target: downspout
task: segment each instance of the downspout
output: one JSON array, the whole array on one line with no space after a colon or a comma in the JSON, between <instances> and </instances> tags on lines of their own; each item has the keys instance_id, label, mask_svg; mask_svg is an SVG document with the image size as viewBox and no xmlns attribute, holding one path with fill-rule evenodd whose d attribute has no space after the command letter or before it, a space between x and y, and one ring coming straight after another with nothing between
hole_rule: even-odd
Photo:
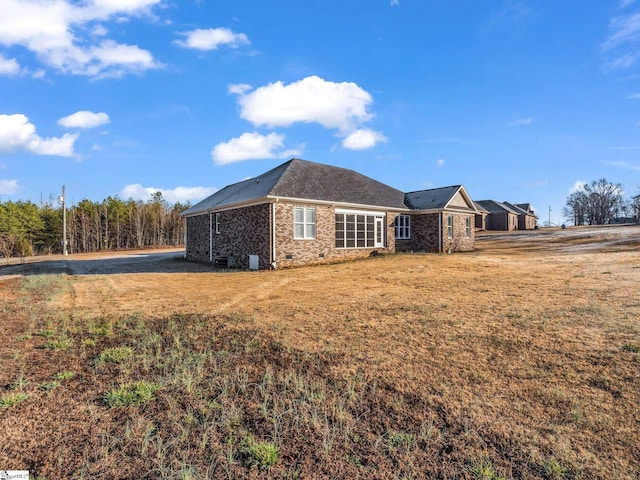
<instances>
[{"instance_id":1,"label":"downspout","mask_svg":"<svg viewBox=\"0 0 640 480\"><path fill-rule=\"evenodd\" d=\"M187 256L187 218L185 217L183 218L184 226L184 242L185 250L184 257L186 260Z\"/></svg>"},{"instance_id":2,"label":"downspout","mask_svg":"<svg viewBox=\"0 0 640 480\"><path fill-rule=\"evenodd\" d=\"M272 205L272 262L271 264L273 269L276 269L276 201Z\"/></svg>"},{"instance_id":3,"label":"downspout","mask_svg":"<svg viewBox=\"0 0 640 480\"><path fill-rule=\"evenodd\" d=\"M439 212L438 219L438 253L442 253L442 212Z\"/></svg>"},{"instance_id":4,"label":"downspout","mask_svg":"<svg viewBox=\"0 0 640 480\"><path fill-rule=\"evenodd\" d=\"M213 218L213 214L210 210L209 215L210 213L209 232L210 232L209 239L210 244L209 247L209 262L213 262L213 245L212 247L213 239L213 232L212 227L213 229L213 224L212 220Z\"/></svg>"}]
</instances>

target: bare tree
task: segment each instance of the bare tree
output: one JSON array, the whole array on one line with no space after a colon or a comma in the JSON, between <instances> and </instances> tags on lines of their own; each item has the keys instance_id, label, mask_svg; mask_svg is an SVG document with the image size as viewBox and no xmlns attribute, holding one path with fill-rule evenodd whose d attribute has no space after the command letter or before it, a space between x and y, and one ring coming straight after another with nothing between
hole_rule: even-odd
<instances>
[{"instance_id":1,"label":"bare tree","mask_svg":"<svg viewBox=\"0 0 640 480\"><path fill-rule=\"evenodd\" d=\"M615 217L619 214L621 205L623 204L622 189L622 184L614 184L603 178L585 185L579 190L569 195L564 209L564 213L568 220L573 220L575 225L599 225L611 223Z\"/></svg>"}]
</instances>

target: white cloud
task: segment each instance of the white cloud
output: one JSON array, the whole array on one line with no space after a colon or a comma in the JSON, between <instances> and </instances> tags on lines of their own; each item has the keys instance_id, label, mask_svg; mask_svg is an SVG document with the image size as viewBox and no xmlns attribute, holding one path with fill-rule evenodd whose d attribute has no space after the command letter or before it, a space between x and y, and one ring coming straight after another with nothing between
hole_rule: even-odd
<instances>
[{"instance_id":1,"label":"white cloud","mask_svg":"<svg viewBox=\"0 0 640 480\"><path fill-rule=\"evenodd\" d=\"M248 37L242 33L236 33L227 28L214 28L212 29L198 29L180 33L186 38L183 40L176 40L173 44L186 48L201 50L215 50L224 45L234 48L250 44Z\"/></svg>"},{"instance_id":2,"label":"white cloud","mask_svg":"<svg viewBox=\"0 0 640 480\"><path fill-rule=\"evenodd\" d=\"M12 76L16 75L20 73L20 66L17 61L13 58L7 59L0 53L0 75Z\"/></svg>"},{"instance_id":3,"label":"white cloud","mask_svg":"<svg viewBox=\"0 0 640 480\"><path fill-rule=\"evenodd\" d=\"M62 118L58 120L58 125L68 128L93 128L110 123L110 118L105 112L96 113L89 111L79 111L71 115Z\"/></svg>"},{"instance_id":4,"label":"white cloud","mask_svg":"<svg viewBox=\"0 0 640 480\"><path fill-rule=\"evenodd\" d=\"M387 138L382 133L368 129L360 129L351 133L343 140L342 144L344 148L352 150L362 150L372 148L378 143L387 141Z\"/></svg>"},{"instance_id":5,"label":"white cloud","mask_svg":"<svg viewBox=\"0 0 640 480\"><path fill-rule=\"evenodd\" d=\"M577 180L577 182L576 180L571 188L570 187L569 193L573 193L582 190L583 188L587 183L587 182L579 180Z\"/></svg>"},{"instance_id":6,"label":"white cloud","mask_svg":"<svg viewBox=\"0 0 640 480\"><path fill-rule=\"evenodd\" d=\"M636 164L623 161L606 161L605 164L610 166L627 170L635 172L640 172L640 164Z\"/></svg>"},{"instance_id":7,"label":"white cloud","mask_svg":"<svg viewBox=\"0 0 640 480\"><path fill-rule=\"evenodd\" d=\"M228 93L231 94L235 94L242 95L246 92L252 89L252 86L247 84L232 84L228 86Z\"/></svg>"},{"instance_id":8,"label":"white cloud","mask_svg":"<svg viewBox=\"0 0 640 480\"><path fill-rule=\"evenodd\" d=\"M344 133L349 133L362 123L372 118L372 114L367 111L367 106L373 102L371 95L356 84L351 82L334 83L315 76L311 76L287 85L280 81L258 88L251 92L240 95L238 102L241 108L241 118L248 120L255 126L286 127L298 122L307 123L318 123L328 129L337 129Z\"/></svg>"},{"instance_id":9,"label":"white cloud","mask_svg":"<svg viewBox=\"0 0 640 480\"><path fill-rule=\"evenodd\" d=\"M621 15L613 18L609 23L610 34L601 45L601 50L607 57L605 60L605 68L608 70L622 70L630 68L635 65L640 57L640 13L633 13L635 14ZM624 2L622 7L629 5L631 2Z\"/></svg>"},{"instance_id":10,"label":"white cloud","mask_svg":"<svg viewBox=\"0 0 640 480\"><path fill-rule=\"evenodd\" d=\"M631 5L636 1L634 0L621 0L620 4L620 8L625 8Z\"/></svg>"},{"instance_id":11,"label":"white cloud","mask_svg":"<svg viewBox=\"0 0 640 480\"><path fill-rule=\"evenodd\" d=\"M150 15L152 7L159 5L164 0L96 0L81 2L70 0L4 0L0 12L0 45L10 46L21 46L31 51L46 65L64 73L94 76L120 76L126 73L139 72L153 68L158 68L162 65L155 61L151 53L136 46L116 44L113 40L105 40L99 44L92 43L95 37L100 37L108 33L104 25L95 23L135 16Z\"/></svg>"},{"instance_id":12,"label":"white cloud","mask_svg":"<svg viewBox=\"0 0 640 480\"><path fill-rule=\"evenodd\" d=\"M17 192L18 188L18 185L17 180L0 180L0 195L11 195Z\"/></svg>"},{"instance_id":13,"label":"white cloud","mask_svg":"<svg viewBox=\"0 0 640 480\"><path fill-rule=\"evenodd\" d=\"M513 121L508 125L512 126L526 126L530 125L534 122L533 118L528 117L526 118L519 118Z\"/></svg>"},{"instance_id":14,"label":"white cloud","mask_svg":"<svg viewBox=\"0 0 640 480\"><path fill-rule=\"evenodd\" d=\"M443 166L444 166L445 162L445 160L443 159L438 159L436 162L436 166L439 168Z\"/></svg>"},{"instance_id":15,"label":"white cloud","mask_svg":"<svg viewBox=\"0 0 640 480\"><path fill-rule=\"evenodd\" d=\"M271 133L267 135L262 135L253 131L253 133L244 133L240 137L231 139L227 142L220 143L213 148L211 153L213 161L217 165L221 165L248 160L275 158L285 158L295 156L301 153L297 150L284 150L284 136L276 133Z\"/></svg>"},{"instance_id":16,"label":"white cloud","mask_svg":"<svg viewBox=\"0 0 640 480\"><path fill-rule=\"evenodd\" d=\"M42 138L37 134L35 125L30 122L27 116L20 114L16 114L10 115L0 114L0 153L10 153L19 150L24 150L35 154L60 156L69 157L74 155L74 144L79 135L76 134L65 134L59 138Z\"/></svg>"},{"instance_id":17,"label":"white cloud","mask_svg":"<svg viewBox=\"0 0 640 480\"><path fill-rule=\"evenodd\" d=\"M140 184L133 184L125 186L120 192L119 196L125 199L130 199L148 201L154 193L161 192L164 199L172 204L178 202L184 203L189 202L193 203L215 193L216 189L207 187L184 187L180 186L172 189L164 189L152 187L145 187Z\"/></svg>"},{"instance_id":18,"label":"white cloud","mask_svg":"<svg viewBox=\"0 0 640 480\"><path fill-rule=\"evenodd\" d=\"M640 100L640 93L633 93L635 94L631 94L625 98L635 100Z\"/></svg>"}]
</instances>

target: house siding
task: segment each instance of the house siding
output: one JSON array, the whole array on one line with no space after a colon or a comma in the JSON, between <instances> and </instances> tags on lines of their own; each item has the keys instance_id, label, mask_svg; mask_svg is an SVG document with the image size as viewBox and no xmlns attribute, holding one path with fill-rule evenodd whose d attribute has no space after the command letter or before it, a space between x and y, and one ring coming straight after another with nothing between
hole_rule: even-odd
<instances>
[{"instance_id":1,"label":"house siding","mask_svg":"<svg viewBox=\"0 0 640 480\"><path fill-rule=\"evenodd\" d=\"M335 248L335 217L336 209L332 206L325 205L278 202L276 206L276 260L277 268L284 268L303 265L326 263L349 259L362 258L377 254L391 253L395 251L395 231L393 226L396 214L386 211L386 246L373 248ZM293 211L296 206L305 207L314 207L316 211L316 239L294 239Z\"/></svg>"},{"instance_id":2,"label":"house siding","mask_svg":"<svg viewBox=\"0 0 640 480\"><path fill-rule=\"evenodd\" d=\"M518 220L516 214L504 213L490 213L487 218L487 229L490 230L513 231L518 229Z\"/></svg>"},{"instance_id":3,"label":"house siding","mask_svg":"<svg viewBox=\"0 0 640 480\"><path fill-rule=\"evenodd\" d=\"M213 213L212 231L212 251L213 257L228 257L230 267L249 268L249 255L259 255L259 268L269 268L271 262L270 255L271 226L270 219L270 204L263 204L218 212L220 224L220 234L215 233L215 218L216 212ZM210 222L208 213L187 218L187 234L186 256L188 260L206 262L210 261L209 243L210 239Z\"/></svg>"},{"instance_id":4,"label":"house siding","mask_svg":"<svg viewBox=\"0 0 640 480\"><path fill-rule=\"evenodd\" d=\"M438 230L440 224L442 244L442 252L447 252L450 248L452 252L469 251L474 250L475 232L473 227L474 221L474 215L468 214L451 213L454 218L454 229L453 238L448 238L448 229L447 218L450 213L444 212L445 213L422 214L411 215L411 220L410 239L404 240L396 240L397 251L402 252L407 252L411 251L420 252L440 252ZM466 218L470 218L471 224L470 238L466 238ZM442 218L439 225L439 218L442 214Z\"/></svg>"}]
</instances>

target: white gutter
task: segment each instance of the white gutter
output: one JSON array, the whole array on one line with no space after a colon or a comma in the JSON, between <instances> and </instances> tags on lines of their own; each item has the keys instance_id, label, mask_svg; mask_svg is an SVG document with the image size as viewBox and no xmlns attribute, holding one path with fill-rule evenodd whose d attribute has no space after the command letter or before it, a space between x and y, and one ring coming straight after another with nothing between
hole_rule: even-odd
<instances>
[{"instance_id":1,"label":"white gutter","mask_svg":"<svg viewBox=\"0 0 640 480\"><path fill-rule=\"evenodd\" d=\"M210 215L209 222L209 230L210 234L209 237L210 244L209 253L209 261L213 263L213 247L212 249L213 233L212 228L213 226L212 221L213 213L209 211L209 217Z\"/></svg>"},{"instance_id":2,"label":"white gutter","mask_svg":"<svg viewBox=\"0 0 640 480\"><path fill-rule=\"evenodd\" d=\"M441 211L438 217L438 234L439 248L439 252L437 253L442 253L442 217L443 213Z\"/></svg>"},{"instance_id":3,"label":"white gutter","mask_svg":"<svg viewBox=\"0 0 640 480\"><path fill-rule=\"evenodd\" d=\"M392 207L375 205L357 204L346 203L331 201L286 197L272 196L271 195L244 202L239 202L226 205L220 208L212 207L203 207L202 209L192 212L187 215L181 214L185 217L197 216L209 212L214 211L218 212L268 203L283 201L295 203L321 205L333 206L338 208L367 210L376 209L382 209L386 211L414 213L414 211L408 208Z\"/></svg>"},{"instance_id":4,"label":"white gutter","mask_svg":"<svg viewBox=\"0 0 640 480\"><path fill-rule=\"evenodd\" d=\"M272 205L272 267L276 270L276 204L275 201Z\"/></svg>"},{"instance_id":5,"label":"white gutter","mask_svg":"<svg viewBox=\"0 0 640 480\"><path fill-rule=\"evenodd\" d=\"M185 250L184 257L186 260L187 256L187 219L185 218L183 219L184 227L184 240Z\"/></svg>"}]
</instances>

